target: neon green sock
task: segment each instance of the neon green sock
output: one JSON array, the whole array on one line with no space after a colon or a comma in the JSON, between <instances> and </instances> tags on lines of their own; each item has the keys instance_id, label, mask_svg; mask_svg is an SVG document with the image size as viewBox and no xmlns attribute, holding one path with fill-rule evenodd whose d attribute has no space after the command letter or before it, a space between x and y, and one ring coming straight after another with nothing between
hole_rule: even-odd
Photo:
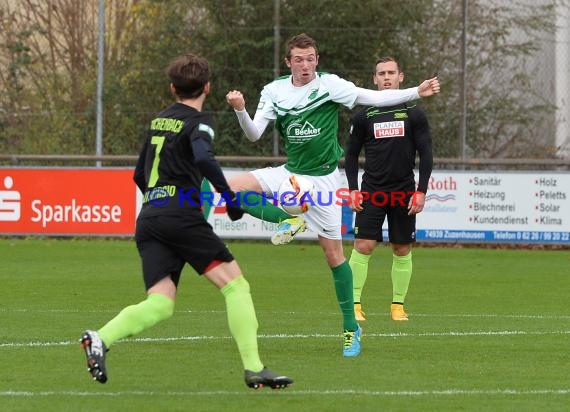
<instances>
[{"instance_id":1,"label":"neon green sock","mask_svg":"<svg viewBox=\"0 0 570 412\"><path fill-rule=\"evenodd\" d=\"M368 270L368 265L371 255L362 254L353 248L349 262L353 275L353 292L354 302L361 302L361 296L363 288L367 278Z\"/></svg>"},{"instance_id":2,"label":"neon green sock","mask_svg":"<svg viewBox=\"0 0 570 412\"><path fill-rule=\"evenodd\" d=\"M127 337L135 335L172 316L174 311L174 301L163 295L155 293L147 295L147 299L135 305L128 306L121 311L116 317L112 319L98 331L100 337L107 347L109 347L118 340Z\"/></svg>"},{"instance_id":3,"label":"neon green sock","mask_svg":"<svg viewBox=\"0 0 570 412\"><path fill-rule=\"evenodd\" d=\"M270 199L265 198L260 194L249 192L241 192L240 194L241 206L244 211L250 215L268 222L279 223L284 220L294 217L288 214L280 208L272 204ZM246 193L245 200L242 196Z\"/></svg>"},{"instance_id":4,"label":"neon green sock","mask_svg":"<svg viewBox=\"0 0 570 412\"><path fill-rule=\"evenodd\" d=\"M404 256L393 255L392 273L391 271L393 291L393 302L403 304L408 291L412 273L412 254L411 252Z\"/></svg>"},{"instance_id":5,"label":"neon green sock","mask_svg":"<svg viewBox=\"0 0 570 412\"><path fill-rule=\"evenodd\" d=\"M358 325L355 318L354 309L354 302L352 293L353 289L352 272L348 263L345 261L340 265L331 269L333 275L336 294L343 317L343 330L355 331L357 329Z\"/></svg>"},{"instance_id":6,"label":"neon green sock","mask_svg":"<svg viewBox=\"0 0 570 412\"><path fill-rule=\"evenodd\" d=\"M225 299L229 329L237 344L244 368L256 372L263 370L263 364L260 359L258 351L257 334L258 324L248 282L241 274L220 289Z\"/></svg>"}]
</instances>

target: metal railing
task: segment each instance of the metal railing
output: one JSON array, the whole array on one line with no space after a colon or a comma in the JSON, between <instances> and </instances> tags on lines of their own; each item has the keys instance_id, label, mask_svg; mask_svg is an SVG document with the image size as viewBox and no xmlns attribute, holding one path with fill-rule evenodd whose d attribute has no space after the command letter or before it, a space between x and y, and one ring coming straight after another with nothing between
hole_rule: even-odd
<instances>
[{"instance_id":1,"label":"metal railing","mask_svg":"<svg viewBox=\"0 0 570 412\"><path fill-rule=\"evenodd\" d=\"M127 166L134 166L138 157L134 155L43 155L17 154L0 154L0 166L91 166L95 167L96 163L100 162L108 166L122 165ZM484 169L553 170L570 171L570 159L540 159L536 158L506 159L488 159L434 158L434 168L469 169ZM254 165L258 166L282 164L286 161L286 157L282 156L217 156L218 162L224 166L237 167L247 165ZM344 163L344 157L340 162L341 167ZM361 158L361 163L365 160Z\"/></svg>"}]
</instances>

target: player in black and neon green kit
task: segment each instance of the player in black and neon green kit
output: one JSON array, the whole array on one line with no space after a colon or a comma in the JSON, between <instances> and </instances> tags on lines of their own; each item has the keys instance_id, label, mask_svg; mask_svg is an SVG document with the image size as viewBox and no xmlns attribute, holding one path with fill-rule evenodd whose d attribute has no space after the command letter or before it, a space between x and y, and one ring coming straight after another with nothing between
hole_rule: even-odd
<instances>
[{"instance_id":1,"label":"player in black and neon green kit","mask_svg":"<svg viewBox=\"0 0 570 412\"><path fill-rule=\"evenodd\" d=\"M207 222L201 210L200 188L203 178L207 179L226 200L227 212L232 220L240 219L244 212L235 202L235 193L231 192L212 150L214 131L211 116L202 112L203 103L210 90L210 70L207 60L191 54L174 59L168 69L172 92L176 99L175 103L158 114L152 122L135 170L134 180L143 194L144 203L137 219L135 238L142 263L147 299L137 304L127 307L97 331L88 330L82 335L81 343L86 352L88 367L93 378L102 383L106 383L105 353L108 347L120 339L137 334L172 316L181 272L187 262L197 273L204 276L219 288L225 299L230 331L236 341L245 371L245 381L248 386L256 389L260 387L284 388L293 382L290 378L272 372L265 367L258 354L257 335L258 325L249 286L232 254Z\"/></svg>"},{"instance_id":2,"label":"player in black and neon green kit","mask_svg":"<svg viewBox=\"0 0 570 412\"><path fill-rule=\"evenodd\" d=\"M370 256L378 242L382 241L382 225L387 217L389 237L393 252L392 271L393 294L391 308L391 319L404 322L409 318L403 307L412 274L412 261L411 244L415 241L416 217L423 209L433 162L429 125L424 112L414 104L403 104L386 108L368 107L354 115L351 121L350 136L346 152L346 173L353 200L351 207L356 211L354 247L349 263L353 271L355 312L356 317L360 322L366 319L362 309L361 296L367 275ZM379 89L397 89L405 76L397 61L390 56L378 60L375 66L373 80ZM365 151L364 172L359 197L358 186L358 157L363 147ZM416 152L420 159L418 184L416 189L414 172Z\"/></svg>"},{"instance_id":3,"label":"player in black and neon green kit","mask_svg":"<svg viewBox=\"0 0 570 412\"><path fill-rule=\"evenodd\" d=\"M270 205L243 206L247 213L265 220L279 222L283 219L272 239L273 244L285 244L306 225L317 234L333 277L336 295L343 317L343 356L354 357L360 353L360 328L354 316L352 289L352 272L344 256L341 232L341 206L336 197L342 183L337 164L343 153L338 141L338 111L343 106L351 108L357 105L389 106L432 95L439 92L438 78L427 80L418 87L404 90L376 91L360 88L336 75L316 72L319 58L315 41L304 33L288 40L285 62L291 70L291 75L278 78L264 87L253 120L245 109L245 100L240 91L232 90L226 96L228 103L233 107L247 138L252 141L258 140L270 122L275 120L275 126L282 138L287 152L287 163L279 167L260 169L230 178L230 184L235 191L254 191L258 193L277 193L280 185L291 173L302 175L312 182L317 192L327 199L334 196L332 204L316 204L300 217L289 220L284 212Z\"/></svg>"}]
</instances>

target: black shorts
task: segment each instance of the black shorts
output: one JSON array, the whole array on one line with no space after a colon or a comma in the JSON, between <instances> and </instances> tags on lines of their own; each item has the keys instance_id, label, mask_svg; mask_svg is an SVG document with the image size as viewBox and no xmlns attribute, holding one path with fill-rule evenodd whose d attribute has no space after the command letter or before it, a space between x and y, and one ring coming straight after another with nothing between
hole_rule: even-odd
<instances>
[{"instance_id":1,"label":"black shorts","mask_svg":"<svg viewBox=\"0 0 570 412\"><path fill-rule=\"evenodd\" d=\"M137 220L135 237L137 246L142 262L143 274L146 290L153 286L169 274L177 286L185 263L187 263L199 274L203 274L207 266L214 260L219 260L225 262L232 262L234 258L220 238L216 235L199 210L191 210L184 217L176 216L157 216L140 218Z\"/></svg>"},{"instance_id":2,"label":"black shorts","mask_svg":"<svg viewBox=\"0 0 570 412\"><path fill-rule=\"evenodd\" d=\"M390 243L402 244L415 243L416 215L408 215L408 210L407 206L412 194L406 194L404 199L402 192L398 192L398 196L394 197L387 191L386 196L382 195L373 196L371 199L364 200L362 204L363 208L361 212L356 213L354 233L356 239L367 239L376 240L379 242L383 242L382 227L387 216L389 239Z\"/></svg>"}]
</instances>

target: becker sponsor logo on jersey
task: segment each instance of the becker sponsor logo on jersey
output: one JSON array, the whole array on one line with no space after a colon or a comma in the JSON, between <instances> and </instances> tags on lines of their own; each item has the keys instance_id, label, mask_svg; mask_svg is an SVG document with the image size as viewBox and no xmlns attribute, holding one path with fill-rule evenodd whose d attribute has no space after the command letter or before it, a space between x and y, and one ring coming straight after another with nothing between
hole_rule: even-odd
<instances>
[{"instance_id":1,"label":"becker sponsor logo on jersey","mask_svg":"<svg viewBox=\"0 0 570 412\"><path fill-rule=\"evenodd\" d=\"M307 140L319 135L321 132L321 128L317 128L307 121L303 123L296 121L287 126L287 136L292 143Z\"/></svg>"},{"instance_id":2,"label":"becker sponsor logo on jersey","mask_svg":"<svg viewBox=\"0 0 570 412\"><path fill-rule=\"evenodd\" d=\"M405 133L404 121L392 121L386 122L374 123L374 137L377 139L393 137L404 137Z\"/></svg>"}]
</instances>

